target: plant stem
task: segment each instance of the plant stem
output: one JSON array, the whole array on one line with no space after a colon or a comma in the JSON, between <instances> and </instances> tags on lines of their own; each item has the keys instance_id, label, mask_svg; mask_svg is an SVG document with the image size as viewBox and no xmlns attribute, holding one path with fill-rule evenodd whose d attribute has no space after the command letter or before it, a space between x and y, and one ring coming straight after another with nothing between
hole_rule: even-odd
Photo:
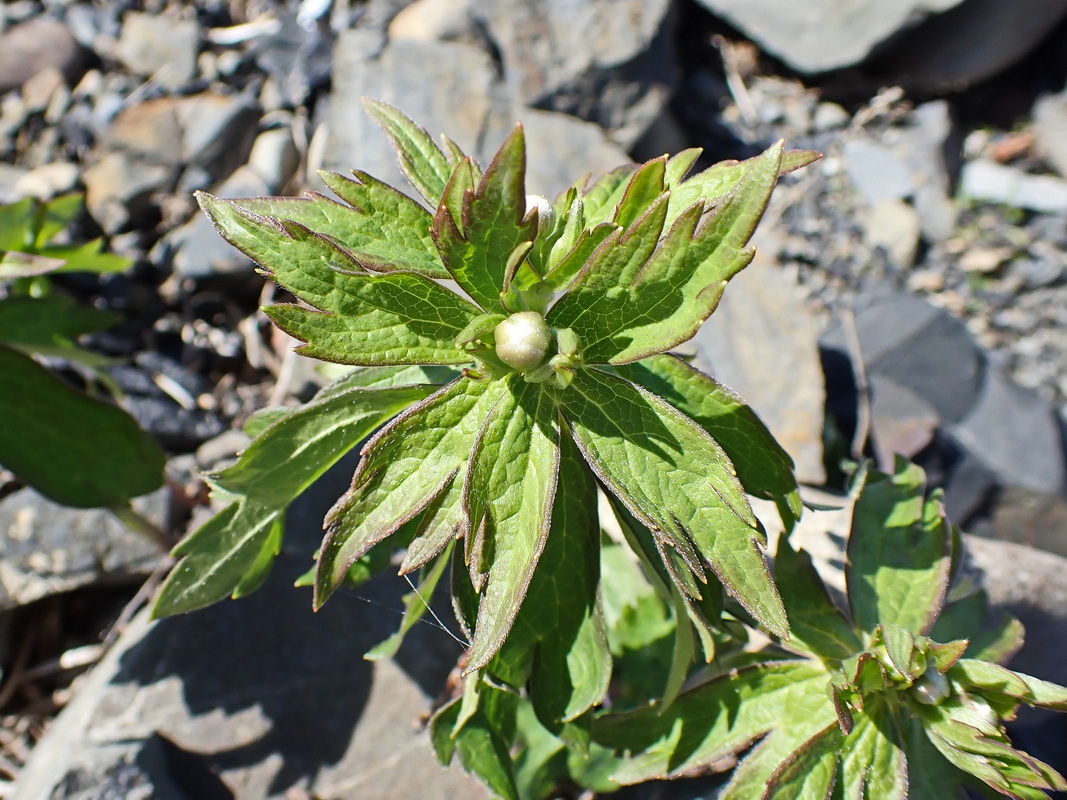
<instances>
[{"instance_id":1,"label":"plant stem","mask_svg":"<svg viewBox=\"0 0 1067 800\"><path fill-rule=\"evenodd\" d=\"M128 530L141 535L158 545L166 552L170 550L173 544L169 536L158 526L135 509L127 502L109 507L109 509L115 516Z\"/></svg>"}]
</instances>

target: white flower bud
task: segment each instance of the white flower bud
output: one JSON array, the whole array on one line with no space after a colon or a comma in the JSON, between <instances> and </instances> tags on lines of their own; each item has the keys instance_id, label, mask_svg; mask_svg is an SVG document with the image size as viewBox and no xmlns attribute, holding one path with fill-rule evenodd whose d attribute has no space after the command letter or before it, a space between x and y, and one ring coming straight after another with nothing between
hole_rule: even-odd
<instances>
[{"instance_id":1,"label":"white flower bud","mask_svg":"<svg viewBox=\"0 0 1067 800\"><path fill-rule=\"evenodd\" d=\"M546 363L552 341L551 330L541 315L530 310L513 314L496 326L494 334L496 354L504 363L520 372L525 372Z\"/></svg>"},{"instance_id":2,"label":"white flower bud","mask_svg":"<svg viewBox=\"0 0 1067 800\"><path fill-rule=\"evenodd\" d=\"M939 705L949 694L949 686L947 678L931 665L927 667L923 674L914 685L913 689L916 699L921 703L928 705Z\"/></svg>"},{"instance_id":3,"label":"white flower bud","mask_svg":"<svg viewBox=\"0 0 1067 800\"><path fill-rule=\"evenodd\" d=\"M542 234L553 229L555 220L555 212L549 200L542 196L538 195L526 195L527 213L533 209L537 209L538 221L538 232Z\"/></svg>"}]
</instances>

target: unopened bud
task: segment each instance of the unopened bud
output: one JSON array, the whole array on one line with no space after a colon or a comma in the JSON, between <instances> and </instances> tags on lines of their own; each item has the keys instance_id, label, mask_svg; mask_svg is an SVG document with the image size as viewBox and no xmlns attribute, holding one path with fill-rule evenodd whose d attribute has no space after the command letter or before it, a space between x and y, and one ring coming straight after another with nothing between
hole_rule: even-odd
<instances>
[{"instance_id":1,"label":"unopened bud","mask_svg":"<svg viewBox=\"0 0 1067 800\"><path fill-rule=\"evenodd\" d=\"M540 313L529 311L524 311L513 314L496 326L494 333L497 356L507 365L520 372L525 372L540 366L546 362L552 342L551 330Z\"/></svg>"}]
</instances>

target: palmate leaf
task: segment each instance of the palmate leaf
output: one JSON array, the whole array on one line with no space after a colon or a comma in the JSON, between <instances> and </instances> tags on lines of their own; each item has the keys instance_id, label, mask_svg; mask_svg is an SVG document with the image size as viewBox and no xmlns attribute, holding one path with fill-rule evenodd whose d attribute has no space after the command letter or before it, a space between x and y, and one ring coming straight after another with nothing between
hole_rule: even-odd
<instances>
[{"instance_id":1,"label":"palmate leaf","mask_svg":"<svg viewBox=\"0 0 1067 800\"><path fill-rule=\"evenodd\" d=\"M555 405L550 396L516 374L500 380L499 396L477 436L467 473L463 499L470 519L471 536L486 537L479 548L489 565L486 585L481 594L474 638L468 656L468 671L482 667L495 655L506 637L526 593L549 532L559 466L559 434Z\"/></svg>"},{"instance_id":2,"label":"palmate leaf","mask_svg":"<svg viewBox=\"0 0 1067 800\"><path fill-rule=\"evenodd\" d=\"M363 449L363 456L348 492L339 499L327 517L327 532L318 561L315 585L315 605L319 608L343 580L349 567L375 544L386 538L445 493L456 480L463 481L478 432L491 409L508 392L504 382L460 378L448 384L423 401L409 408L386 425ZM458 514L454 525L466 527L466 515Z\"/></svg>"},{"instance_id":3,"label":"palmate leaf","mask_svg":"<svg viewBox=\"0 0 1067 800\"><path fill-rule=\"evenodd\" d=\"M320 172L321 179L345 202L341 203L312 192L304 198L243 198L229 201L234 205L258 216L293 221L332 239L351 254L363 267L378 271L408 270L439 279L448 277L430 234L432 218L428 211L412 199L363 172L355 171L355 181L334 173Z\"/></svg>"},{"instance_id":4,"label":"palmate leaf","mask_svg":"<svg viewBox=\"0 0 1067 800\"><path fill-rule=\"evenodd\" d=\"M634 515L683 555L695 551L715 572L729 592L768 630L786 639L788 635L786 615L770 577L761 549L762 533L724 452L701 427L659 398L625 380L591 369L578 371L572 384L561 395L563 415L584 457L605 486L621 500ZM689 556L689 566L698 577L704 574L703 564Z\"/></svg>"},{"instance_id":5,"label":"palmate leaf","mask_svg":"<svg viewBox=\"0 0 1067 800\"><path fill-rule=\"evenodd\" d=\"M854 507L851 533L848 540L846 574L848 596L854 620L860 628L871 632L881 623L894 623L915 634L927 634L937 617L946 597L951 567L952 545L951 529L944 519L942 505L936 492L928 500L924 498L925 476L920 468L899 458L895 476L877 474L868 479Z\"/></svg>"},{"instance_id":6,"label":"palmate leaf","mask_svg":"<svg viewBox=\"0 0 1067 800\"><path fill-rule=\"evenodd\" d=\"M364 271L350 254L335 243L295 223L260 217L227 202L201 193L200 202L224 237L260 264L284 287L319 311L288 305L272 306L264 310L278 326L307 343L297 351L324 360L363 365L404 364L461 364L470 362L470 356L455 345L454 338L479 312L476 307L427 277L413 273L374 274Z\"/></svg>"},{"instance_id":7,"label":"palmate leaf","mask_svg":"<svg viewBox=\"0 0 1067 800\"><path fill-rule=\"evenodd\" d=\"M799 518L802 508L792 460L751 408L733 392L679 358L669 355L657 355L634 363L617 367L618 373L662 398L691 418L707 431L723 449L734 465L739 480L749 494L776 502L788 528Z\"/></svg>"},{"instance_id":8,"label":"palmate leaf","mask_svg":"<svg viewBox=\"0 0 1067 800\"><path fill-rule=\"evenodd\" d=\"M446 269L463 290L486 311L505 311L500 296L506 289L506 269L513 252L522 245L532 244L537 231L536 209L528 213L524 186L525 174L525 143L522 128L518 127L505 141L474 189L465 189L454 197L445 189L445 200L436 211L432 232ZM464 174L460 164L453 177Z\"/></svg>"},{"instance_id":9,"label":"palmate leaf","mask_svg":"<svg viewBox=\"0 0 1067 800\"><path fill-rule=\"evenodd\" d=\"M0 415L6 428L0 439L0 464L45 496L58 503L83 508L115 506L159 488L163 482L164 454L158 444L124 410L70 387L30 357L0 343Z\"/></svg>"},{"instance_id":10,"label":"palmate leaf","mask_svg":"<svg viewBox=\"0 0 1067 800\"><path fill-rule=\"evenodd\" d=\"M702 199L690 205L671 223L661 242L658 237L668 224L669 194L661 194L628 229L612 234L591 256L567 293L551 309L546 319L556 328L572 328L583 342L583 355L587 363L626 363L665 351L690 338L716 307L728 280L750 262L753 252L745 247L765 207L780 170L781 150L780 143L750 163L738 185L705 217L706 204Z\"/></svg>"},{"instance_id":11,"label":"palmate leaf","mask_svg":"<svg viewBox=\"0 0 1067 800\"><path fill-rule=\"evenodd\" d=\"M431 393L434 387L424 385L379 389L350 388L335 392L276 421L248 446L237 462L212 478L212 484L234 500L175 547L173 554L181 559L161 589L152 612L159 617L203 607L231 595L247 594L265 575L280 546L280 528L286 507L322 474L388 418Z\"/></svg>"},{"instance_id":12,"label":"palmate leaf","mask_svg":"<svg viewBox=\"0 0 1067 800\"><path fill-rule=\"evenodd\" d=\"M744 751L758 738L766 737L742 762L722 797L727 798L758 798L775 768L803 743L835 722L832 709L826 701L827 672L807 661L783 661L744 668L681 694L671 706L665 709L654 706L630 712L603 716L593 723L593 741L618 752L629 752L631 757L614 771L613 778L621 784L632 784L656 778L678 776Z\"/></svg>"}]
</instances>

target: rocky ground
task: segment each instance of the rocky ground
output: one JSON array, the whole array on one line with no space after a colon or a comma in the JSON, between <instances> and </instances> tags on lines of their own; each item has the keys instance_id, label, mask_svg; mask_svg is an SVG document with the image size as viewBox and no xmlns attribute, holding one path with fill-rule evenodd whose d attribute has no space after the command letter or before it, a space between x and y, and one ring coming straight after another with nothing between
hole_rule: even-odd
<instances>
[{"instance_id":1,"label":"rocky ground","mask_svg":"<svg viewBox=\"0 0 1067 800\"><path fill-rule=\"evenodd\" d=\"M142 508L178 538L207 498L197 476L244 446L234 428L255 408L298 400L324 379L256 310L274 291L198 215L191 193L202 188L230 197L322 189L315 169L360 169L400 184L392 150L360 108L360 96L380 97L485 159L520 118L530 140L530 190L554 194L582 173L700 145L706 162L751 155L776 138L826 154L822 161L783 181L760 231L758 260L732 283L718 312L688 348L750 401L790 450L805 483L835 486L843 459L867 454L886 464L896 451L917 459L944 488L951 517L972 532L1067 553L1067 475L1063 443L1067 375L1067 0L861 3L844 19L833 2L787 3L768 0L355 0L151 2L18 0L0 7L0 203L84 190L86 209L68 235L76 241L100 235L135 267L118 276L67 275L61 285L86 303L120 312L122 324L83 343L117 362L112 373L132 414L168 448L170 482ZM397 768L426 754L419 733L374 723L393 699L413 719L445 678L455 645L438 631L423 631L430 657L370 668L342 637L371 611L385 628L394 623L400 589L386 583L312 621L287 585L304 568L324 508L348 480L342 471L289 520L291 551L261 596L148 628L132 614L150 591L137 588L163 564L163 555L100 513L64 510L11 483L0 489L0 778L0 798L401 797L433 781L437 797L476 797L460 775ZM332 711L329 726L312 734L324 686L350 687L355 673L375 688ZM57 710L71 708L32 753ZM87 680L71 680L103 657Z\"/></svg>"}]
</instances>

